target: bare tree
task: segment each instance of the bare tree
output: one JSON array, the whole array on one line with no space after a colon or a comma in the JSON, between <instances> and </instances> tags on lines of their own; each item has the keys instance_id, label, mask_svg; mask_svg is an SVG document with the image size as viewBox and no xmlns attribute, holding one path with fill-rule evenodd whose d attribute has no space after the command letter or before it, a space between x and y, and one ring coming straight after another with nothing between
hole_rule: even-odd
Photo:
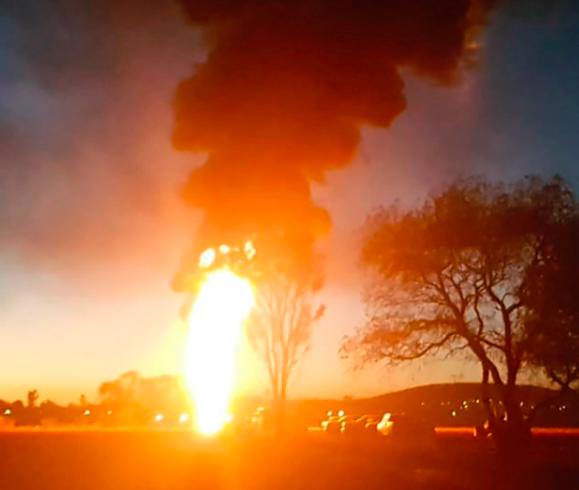
<instances>
[{"instance_id":1,"label":"bare tree","mask_svg":"<svg viewBox=\"0 0 579 490\"><path fill-rule=\"evenodd\" d=\"M280 420L282 416L287 395L288 384L295 367L309 349L312 331L314 326L324 314L324 305L314 305L313 297L321 287L321 280L310 275L300 278L281 273L275 273L260 281L258 287L256 306L247 327L248 338L252 347L265 363L270 381L274 408Z\"/></svg>"},{"instance_id":2,"label":"bare tree","mask_svg":"<svg viewBox=\"0 0 579 490\"><path fill-rule=\"evenodd\" d=\"M527 271L544 262L546 239L566 216L575 212L576 206L572 193L563 181L557 178L547 183L533 177L509 186L474 180L459 181L431 197L419 209L403 210L395 206L378 212L371 218L362 258L373 276L367 295L368 321L356 334L346 339L342 348L344 354L364 363L383 360L394 362L413 360L441 353L447 356L463 353L481 363L483 396L490 420L495 426L498 414L504 421L505 434L520 433L522 414L516 395L517 380L521 369L527 360L529 340L525 323ZM500 408L489 402L487 386L491 381L500 397Z\"/></svg>"}]
</instances>

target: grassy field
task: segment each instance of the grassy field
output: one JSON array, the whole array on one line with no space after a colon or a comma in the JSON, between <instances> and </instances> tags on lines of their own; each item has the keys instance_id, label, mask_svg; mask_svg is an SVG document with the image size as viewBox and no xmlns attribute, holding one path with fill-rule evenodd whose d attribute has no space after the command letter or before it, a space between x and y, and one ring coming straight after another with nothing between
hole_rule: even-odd
<instances>
[{"instance_id":1,"label":"grassy field","mask_svg":"<svg viewBox=\"0 0 579 490\"><path fill-rule=\"evenodd\" d=\"M532 445L523 449L524 453L518 462L507 462L491 445L469 438L440 437L427 446L376 439L372 441L350 441L313 434L281 439L261 438L202 440L185 432L21 432L0 433L0 490L34 490L51 489L98 490L209 489L237 490L254 489L361 489L426 489L430 490L475 489L579 489L579 442L578 438L538 440Z\"/></svg>"}]
</instances>

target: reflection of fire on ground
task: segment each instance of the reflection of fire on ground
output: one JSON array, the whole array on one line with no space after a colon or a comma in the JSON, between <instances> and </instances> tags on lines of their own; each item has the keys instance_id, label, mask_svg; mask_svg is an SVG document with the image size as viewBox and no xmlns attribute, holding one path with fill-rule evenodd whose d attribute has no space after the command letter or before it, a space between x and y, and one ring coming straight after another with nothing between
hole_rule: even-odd
<instances>
[{"instance_id":1,"label":"reflection of fire on ground","mask_svg":"<svg viewBox=\"0 0 579 490\"><path fill-rule=\"evenodd\" d=\"M242 332L242 326L252 307L254 300L252 287L249 281L236 273L237 266L240 262L252 260L255 255L255 250L249 241L241 248L224 245L206 250L200 255L198 267L204 272L201 278L195 299L188 317L189 332L186 352L185 377L195 410L195 426L197 431L206 435L213 435L220 431L229 419L229 408L235 372L236 351Z\"/></svg>"}]
</instances>

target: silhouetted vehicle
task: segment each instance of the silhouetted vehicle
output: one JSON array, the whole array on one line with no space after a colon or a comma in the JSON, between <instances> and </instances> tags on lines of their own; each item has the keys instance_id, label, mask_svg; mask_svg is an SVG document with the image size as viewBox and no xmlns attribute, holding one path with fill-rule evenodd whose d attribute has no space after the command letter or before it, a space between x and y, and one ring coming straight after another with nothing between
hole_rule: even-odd
<instances>
[{"instance_id":1,"label":"silhouetted vehicle","mask_svg":"<svg viewBox=\"0 0 579 490\"><path fill-rule=\"evenodd\" d=\"M377 428L378 424L381 420L383 416L375 415L369 415L367 416L366 417L366 421L365 425L366 431L372 434L376 434L378 433Z\"/></svg>"},{"instance_id":2,"label":"silhouetted vehicle","mask_svg":"<svg viewBox=\"0 0 579 490\"><path fill-rule=\"evenodd\" d=\"M363 415L356 418L347 418L341 422L341 432L349 436L358 437L369 436L377 434L377 425L379 421L379 417L372 415Z\"/></svg>"},{"instance_id":3,"label":"silhouetted vehicle","mask_svg":"<svg viewBox=\"0 0 579 490\"><path fill-rule=\"evenodd\" d=\"M324 432L333 434L337 434L341 433L341 429L344 416L341 417L332 415L327 417L328 418L321 422L321 427Z\"/></svg>"},{"instance_id":4,"label":"silhouetted vehicle","mask_svg":"<svg viewBox=\"0 0 579 490\"><path fill-rule=\"evenodd\" d=\"M329 414L327 418L320 423L322 431L331 434L338 434L350 437L362 437L368 435L373 435L377 434L377 425L381 417L374 415L365 415L357 416L341 414L335 415Z\"/></svg>"},{"instance_id":5,"label":"silhouetted vehicle","mask_svg":"<svg viewBox=\"0 0 579 490\"><path fill-rule=\"evenodd\" d=\"M402 414L392 414L386 413L376 427L378 432L386 436L398 439L403 438L410 441L423 440L432 438L435 434L433 426L421 420Z\"/></svg>"},{"instance_id":6,"label":"silhouetted vehicle","mask_svg":"<svg viewBox=\"0 0 579 490\"><path fill-rule=\"evenodd\" d=\"M358 418L351 416L344 416L340 422L340 432L346 435L354 437L363 435L365 430L365 419L363 416Z\"/></svg>"},{"instance_id":7,"label":"silhouetted vehicle","mask_svg":"<svg viewBox=\"0 0 579 490\"><path fill-rule=\"evenodd\" d=\"M274 417L271 409L261 406L257 407L250 420L251 425L254 431L261 433L267 432L271 432L274 428Z\"/></svg>"}]
</instances>

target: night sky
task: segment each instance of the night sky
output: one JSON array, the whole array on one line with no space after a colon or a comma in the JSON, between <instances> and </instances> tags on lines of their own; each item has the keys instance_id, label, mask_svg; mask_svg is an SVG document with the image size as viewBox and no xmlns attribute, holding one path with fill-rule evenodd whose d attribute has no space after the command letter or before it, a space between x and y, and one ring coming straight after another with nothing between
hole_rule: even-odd
<instances>
[{"instance_id":1,"label":"night sky","mask_svg":"<svg viewBox=\"0 0 579 490\"><path fill-rule=\"evenodd\" d=\"M170 138L173 122L172 101L177 84L206 55L199 35L187 26L175 5L129 0L105 7L108 2L7 0L0 1L0 398L21 398L30 387L57 401L76 399L83 392L92 397L99 383L132 368L149 375L179 372L185 328L178 320L182 298L171 290L170 283L194 237L199 215L183 204L179 191L188 174L203 158L173 150ZM364 321L361 293L363 282L357 269L359 230L368 211L396 200L410 205L455 176L475 174L510 180L530 173L561 174L579 188L579 11L571 0L554 8L510 8L494 12L488 29L480 38L479 60L454 87L437 86L406 73L408 108L388 130L366 129L358 157L351 167L330 175L325 186L315 186L314 197L330 210L334 226L331 236L318 244L325 255L328 280L323 296L328 314L314 336L312 350L298 372L291 393L296 396L366 395L429 382L478 379L478 370L466 361L432 362L405 368L370 369L365 373L353 373L337 352L341 337ZM247 371L241 375L240 391L262 394L266 390L259 364L248 355Z\"/></svg>"}]
</instances>

